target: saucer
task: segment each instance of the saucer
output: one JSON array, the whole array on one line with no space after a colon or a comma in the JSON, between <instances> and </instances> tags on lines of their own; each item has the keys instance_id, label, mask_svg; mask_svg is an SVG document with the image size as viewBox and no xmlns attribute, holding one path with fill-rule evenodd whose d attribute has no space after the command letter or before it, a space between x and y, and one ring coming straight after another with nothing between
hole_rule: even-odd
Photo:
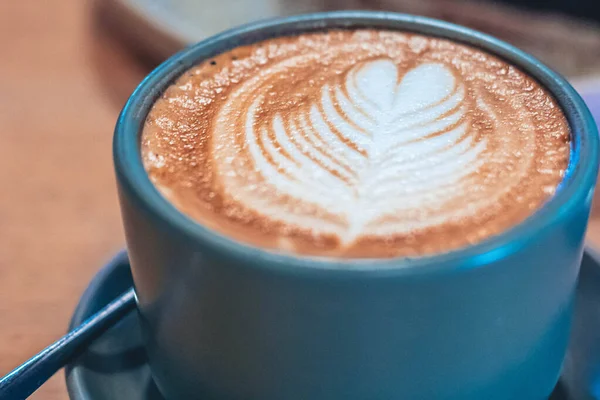
<instances>
[{"instance_id":1,"label":"saucer","mask_svg":"<svg viewBox=\"0 0 600 400\"><path fill-rule=\"evenodd\" d=\"M131 313L97 340L74 362L66 367L66 378L69 395L72 400L164 400L153 382L143 346L137 313ZM600 253L588 247L583 257L577 299L572 338L560 381L549 400L589 400L599 398L594 395L595 383L593 377L600 376ZM80 300L71 321L71 328L78 325L132 285L132 279L126 252L121 252L112 259L94 278ZM595 391L600 394L600 387Z\"/></svg>"}]
</instances>

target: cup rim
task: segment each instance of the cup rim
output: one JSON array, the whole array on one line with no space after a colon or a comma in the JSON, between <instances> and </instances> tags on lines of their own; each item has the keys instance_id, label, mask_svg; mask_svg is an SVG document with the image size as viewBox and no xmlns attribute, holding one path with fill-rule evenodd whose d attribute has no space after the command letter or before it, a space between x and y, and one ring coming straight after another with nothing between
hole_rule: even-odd
<instances>
[{"instance_id":1,"label":"cup rim","mask_svg":"<svg viewBox=\"0 0 600 400\"><path fill-rule=\"evenodd\" d=\"M482 267L514 254L534 239L536 234L568 218L578 210L578 205L591 202L598 168L598 137L596 125L590 112L580 96L564 78L536 59L511 45L489 35L458 25L430 18L389 12L361 11L337 11L301 15L255 22L220 33L183 50L162 63L139 84L123 108L116 125L113 143L114 166L122 190L126 190L139 206L166 229L204 247L206 251L216 253L257 268L288 274L318 273L343 277L357 276L387 277L396 275L417 276L437 271L462 270ZM255 42L271 37L332 29L352 29L361 27L407 31L446 38L476 47L502 58L537 80L552 94L562 109L569 123L572 140L569 166L557 191L544 205L522 222L477 244L442 253L417 257L348 259L328 257L302 256L260 248L225 236L186 216L161 195L150 180L142 164L139 140L146 116L157 98L181 74L200 61L238 46Z\"/></svg>"}]
</instances>

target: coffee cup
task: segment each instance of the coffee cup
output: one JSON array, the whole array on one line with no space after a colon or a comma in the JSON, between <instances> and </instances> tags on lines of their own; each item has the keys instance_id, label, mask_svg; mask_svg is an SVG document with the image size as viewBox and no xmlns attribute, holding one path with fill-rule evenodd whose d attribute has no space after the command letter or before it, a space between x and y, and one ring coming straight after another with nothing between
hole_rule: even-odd
<instances>
[{"instance_id":1,"label":"coffee cup","mask_svg":"<svg viewBox=\"0 0 600 400\"><path fill-rule=\"evenodd\" d=\"M503 42L473 30L427 18L390 13L360 11L313 14L255 23L214 36L173 56L150 74L133 93L117 121L114 142L114 159L124 223L142 330L153 376L160 391L168 398L229 399L457 399L466 400L547 399L557 381L569 336L575 289L598 167L598 142L596 126L583 101L566 80L532 57ZM570 162L556 193L532 215L508 230L475 244L434 255L359 260L311 257L267 250L229 238L189 218L164 197L149 178L142 161L140 137L152 105L175 79L198 63L236 47L270 38L333 29L358 29L362 28L408 31L471 45L500 57L535 79L552 95L566 117L571 133Z\"/></svg>"}]
</instances>

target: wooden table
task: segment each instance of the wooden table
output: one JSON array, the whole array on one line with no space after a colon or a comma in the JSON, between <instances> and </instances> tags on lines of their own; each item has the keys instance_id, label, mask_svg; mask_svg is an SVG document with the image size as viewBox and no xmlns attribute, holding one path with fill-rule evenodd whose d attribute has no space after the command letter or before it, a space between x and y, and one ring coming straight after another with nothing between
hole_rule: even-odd
<instances>
[{"instance_id":1,"label":"wooden table","mask_svg":"<svg viewBox=\"0 0 600 400\"><path fill-rule=\"evenodd\" d=\"M0 375L3 375L64 333L71 314L80 295L100 265L124 245L112 168L111 149L112 130L119 111L127 96L152 66L147 63L141 63L113 37L106 33L89 3L76 0L34 2L3 0L0 4L0 46L2 53L0 64L0 244ZM62 372L34 394L33 399L68 399ZM589 240L600 245L600 215L591 222Z\"/></svg>"},{"instance_id":2,"label":"wooden table","mask_svg":"<svg viewBox=\"0 0 600 400\"><path fill-rule=\"evenodd\" d=\"M0 129L0 296L0 376L64 334L71 314L81 293L97 270L124 242L112 168L111 140L116 117L129 94L152 66L141 64L117 40L106 33L88 1L73 0L35 1L0 0L0 7ZM68 399L62 372L36 393L34 399Z\"/></svg>"}]
</instances>

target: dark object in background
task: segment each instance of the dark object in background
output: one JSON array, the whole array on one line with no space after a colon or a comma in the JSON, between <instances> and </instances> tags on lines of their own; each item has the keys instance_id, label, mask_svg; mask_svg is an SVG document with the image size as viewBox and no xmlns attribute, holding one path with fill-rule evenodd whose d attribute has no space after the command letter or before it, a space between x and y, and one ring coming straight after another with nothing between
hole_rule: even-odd
<instances>
[{"instance_id":1,"label":"dark object in background","mask_svg":"<svg viewBox=\"0 0 600 400\"><path fill-rule=\"evenodd\" d=\"M514 45L531 54L569 78L587 77L600 74L600 3L594 0L405 0L325 0L326 4L331 8L380 10L422 15L463 25L490 34ZM587 18L577 18L582 15Z\"/></svg>"},{"instance_id":2,"label":"dark object in background","mask_svg":"<svg viewBox=\"0 0 600 400\"><path fill-rule=\"evenodd\" d=\"M600 21L600 3L596 0L498 0L494 1L488 0L479 0L482 2L488 2L505 3L517 6L529 8L535 10L559 12L575 17L597 21Z\"/></svg>"}]
</instances>

